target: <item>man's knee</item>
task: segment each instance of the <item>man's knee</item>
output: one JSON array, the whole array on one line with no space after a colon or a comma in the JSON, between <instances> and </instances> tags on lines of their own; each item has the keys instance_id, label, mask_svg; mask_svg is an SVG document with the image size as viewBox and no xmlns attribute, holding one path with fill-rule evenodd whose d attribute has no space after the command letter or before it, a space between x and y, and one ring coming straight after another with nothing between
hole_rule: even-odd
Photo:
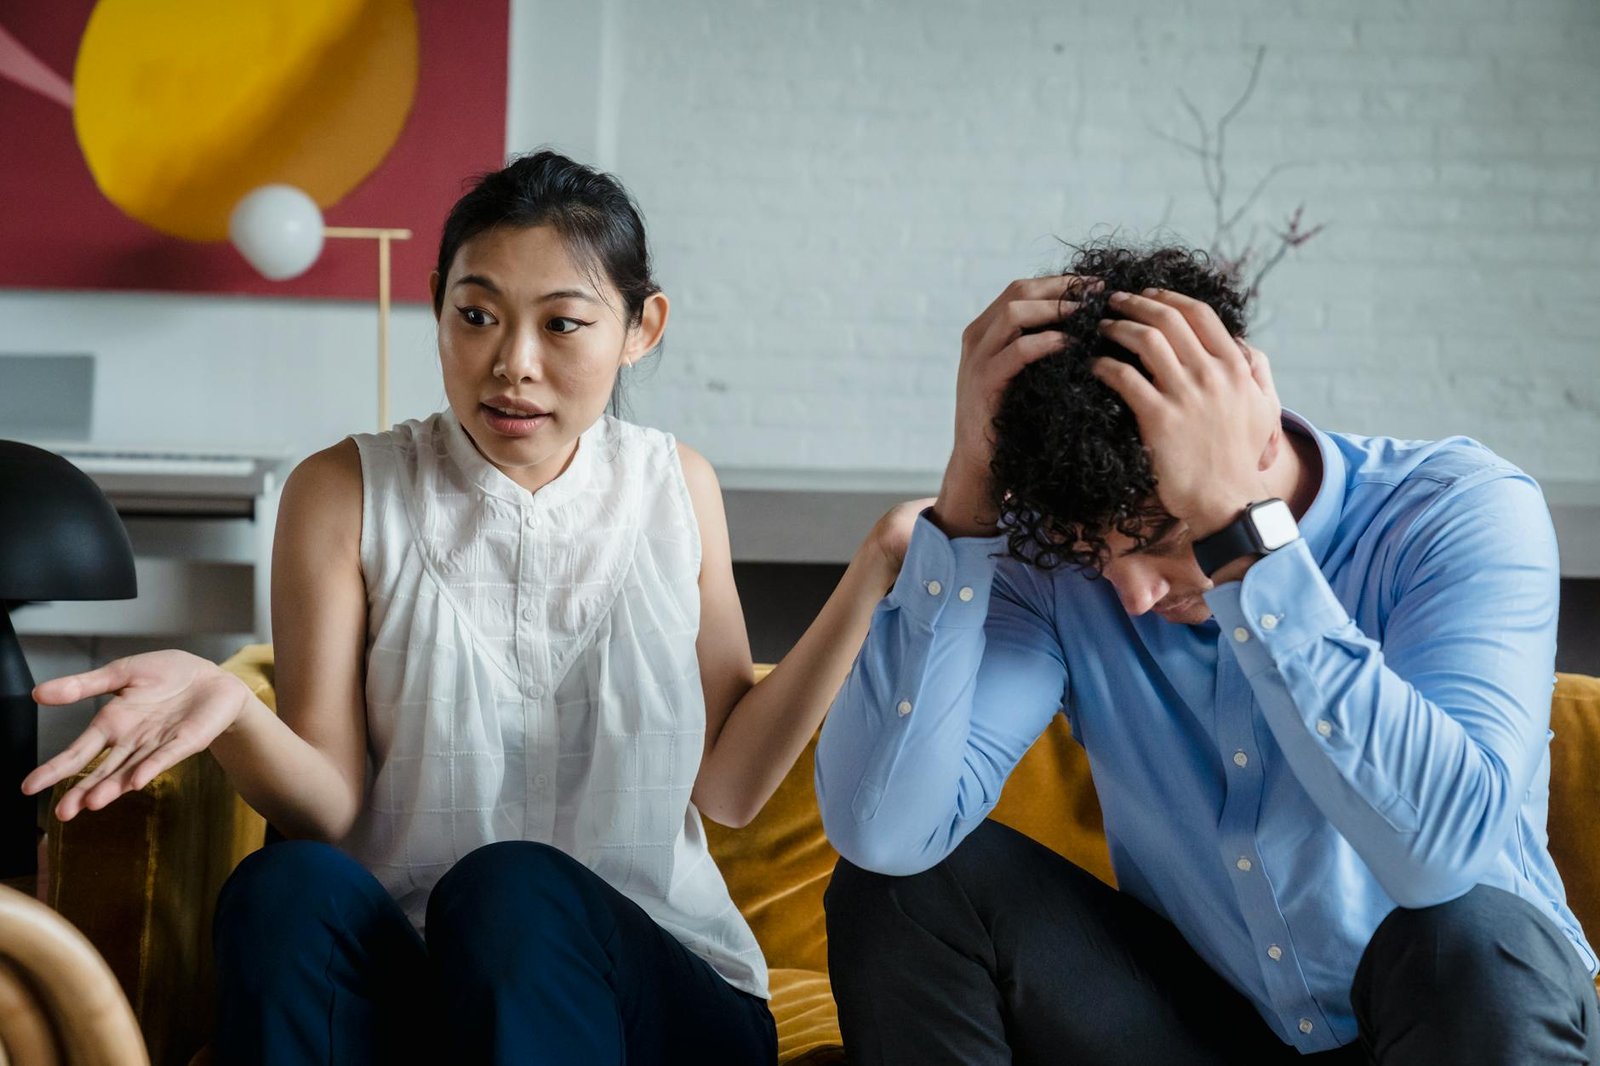
<instances>
[{"instance_id":1,"label":"man's knee","mask_svg":"<svg viewBox=\"0 0 1600 1066\"><path fill-rule=\"evenodd\" d=\"M1395 908L1376 929L1362 962L1405 971L1411 982L1465 984L1479 981L1493 987L1495 974L1514 957L1554 965L1566 963L1572 947L1551 921L1538 913L1532 904L1509 892L1481 884L1455 900L1423 908Z\"/></svg>"}]
</instances>

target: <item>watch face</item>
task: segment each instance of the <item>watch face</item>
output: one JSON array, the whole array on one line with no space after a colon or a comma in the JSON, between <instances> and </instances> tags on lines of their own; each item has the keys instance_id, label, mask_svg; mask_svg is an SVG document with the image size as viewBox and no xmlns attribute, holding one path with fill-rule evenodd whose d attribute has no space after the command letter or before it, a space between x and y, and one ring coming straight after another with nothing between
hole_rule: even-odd
<instances>
[{"instance_id":1,"label":"watch face","mask_svg":"<svg viewBox=\"0 0 1600 1066\"><path fill-rule=\"evenodd\" d=\"M1299 538L1299 530L1288 504L1280 499L1273 499L1251 507L1249 511L1250 519L1263 550L1270 553Z\"/></svg>"}]
</instances>

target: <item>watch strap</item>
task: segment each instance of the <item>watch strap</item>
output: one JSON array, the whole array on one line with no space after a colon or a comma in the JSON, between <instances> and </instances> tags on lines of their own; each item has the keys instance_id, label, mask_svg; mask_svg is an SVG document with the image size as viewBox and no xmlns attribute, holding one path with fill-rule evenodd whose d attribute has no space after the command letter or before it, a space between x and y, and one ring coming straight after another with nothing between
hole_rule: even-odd
<instances>
[{"instance_id":1,"label":"watch strap","mask_svg":"<svg viewBox=\"0 0 1600 1066\"><path fill-rule=\"evenodd\" d=\"M1193 542L1192 547L1197 563L1204 574L1209 577L1230 563L1244 556L1260 553L1261 549L1255 535L1247 507L1235 520L1217 532Z\"/></svg>"}]
</instances>

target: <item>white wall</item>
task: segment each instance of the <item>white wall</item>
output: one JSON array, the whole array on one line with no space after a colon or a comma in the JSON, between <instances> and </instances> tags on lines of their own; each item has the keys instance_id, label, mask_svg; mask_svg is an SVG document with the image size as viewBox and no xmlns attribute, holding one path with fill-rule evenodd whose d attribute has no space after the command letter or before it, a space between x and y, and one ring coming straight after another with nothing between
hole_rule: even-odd
<instances>
[{"instance_id":1,"label":"white wall","mask_svg":"<svg viewBox=\"0 0 1600 1066\"><path fill-rule=\"evenodd\" d=\"M1152 132L1190 133L1178 90L1213 117L1240 93L1256 46L1269 48L1258 94L1231 129L1230 178L1242 189L1276 163L1305 163L1281 176L1253 217L1272 224L1299 202L1330 228L1268 280L1258 343L1273 355L1284 400L1330 428L1414 436L1474 434L1545 480L1600 483L1600 6L1593 0L1224 0L1110 5L1079 0L837 0L513 0L509 145L519 151L550 142L620 173L644 205L674 310L666 355L631 393L637 418L677 431L721 466L936 471L946 455L958 332L1007 280L1058 264L1057 236L1070 240L1116 227L1143 234L1164 218L1192 239L1205 239L1207 207L1196 162ZM162 295L0 291L0 351L96 354L95 436L104 442L308 452L373 423L373 307L361 303ZM417 416L441 406L428 311L405 306L393 320L396 417ZM33 664L42 678L134 649L118 641L93 649L57 640ZM44 747L51 751L77 717L52 716Z\"/></svg>"},{"instance_id":2,"label":"white wall","mask_svg":"<svg viewBox=\"0 0 1600 1066\"><path fill-rule=\"evenodd\" d=\"M1285 401L1331 427L1419 436L1471 432L1544 479L1600 482L1600 3L1589 0L1397 0L1094 4L1083 1L860 0L834 3L515 0L509 126L514 150L552 141L617 170L644 204L675 313L664 360L632 392L636 416L679 432L722 466L936 469L947 446L957 334L1005 281L1057 263L1056 235L1070 240L1114 226L1142 234L1166 216L1187 237L1204 239L1206 210L1197 163L1152 131L1189 132L1178 89L1214 116L1240 91L1256 45L1269 47L1258 94L1232 129L1231 179L1242 188L1276 162L1306 163L1278 178L1255 217L1273 223L1299 201L1330 228L1268 280L1259 343L1273 355ZM335 301L0 291L0 349L94 353L100 362L95 434L104 441L283 449L301 455L371 423L372 308ZM440 405L427 312L406 307L394 321L396 414L419 415Z\"/></svg>"}]
</instances>

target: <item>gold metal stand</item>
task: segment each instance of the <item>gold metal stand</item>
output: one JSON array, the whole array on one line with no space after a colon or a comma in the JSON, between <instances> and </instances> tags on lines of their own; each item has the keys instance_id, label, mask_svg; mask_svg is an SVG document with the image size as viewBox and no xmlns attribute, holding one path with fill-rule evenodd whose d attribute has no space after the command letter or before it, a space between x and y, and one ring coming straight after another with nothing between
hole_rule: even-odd
<instances>
[{"instance_id":1,"label":"gold metal stand","mask_svg":"<svg viewBox=\"0 0 1600 1066\"><path fill-rule=\"evenodd\" d=\"M373 239L377 241L379 277L378 310L378 429L382 433L390 428L389 396L389 336L388 325L390 305L391 271L391 241L411 239L412 231L408 229L353 227L324 227L324 237L332 238Z\"/></svg>"}]
</instances>

